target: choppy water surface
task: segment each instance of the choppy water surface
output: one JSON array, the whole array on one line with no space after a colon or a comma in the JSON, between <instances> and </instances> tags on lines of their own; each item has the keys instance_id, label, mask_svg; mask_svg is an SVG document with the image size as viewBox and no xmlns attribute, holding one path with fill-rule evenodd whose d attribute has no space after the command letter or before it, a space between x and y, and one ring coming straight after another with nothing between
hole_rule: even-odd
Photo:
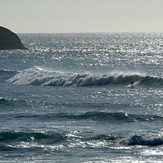
<instances>
[{"instance_id":1,"label":"choppy water surface","mask_svg":"<svg viewBox=\"0 0 163 163\"><path fill-rule=\"evenodd\" d=\"M135 33L120 33L106 34L19 34L25 46L30 50L8 50L0 51L0 160L3 162L90 162L151 162L162 162L163 151L162 147L163 143L163 130L162 126L163 114L163 76L162 72L163 64L163 34Z\"/></svg>"}]
</instances>

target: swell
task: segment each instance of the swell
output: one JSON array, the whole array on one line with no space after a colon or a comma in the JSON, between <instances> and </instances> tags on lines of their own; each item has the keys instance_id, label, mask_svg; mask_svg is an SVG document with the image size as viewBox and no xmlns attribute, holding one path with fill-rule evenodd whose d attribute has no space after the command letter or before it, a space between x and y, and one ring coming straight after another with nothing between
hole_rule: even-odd
<instances>
[{"instance_id":1,"label":"swell","mask_svg":"<svg viewBox=\"0 0 163 163\"><path fill-rule=\"evenodd\" d=\"M125 123L136 122L144 122L159 121L159 122L163 120L163 117L159 115L146 115L130 114L122 112L86 112L87 113L79 114L74 114L60 113L56 114L54 113L42 114L28 115L24 114L20 115L15 115L15 118L34 118L43 121L61 120L65 121L69 120L82 121L90 121L107 122Z\"/></svg>"},{"instance_id":2,"label":"swell","mask_svg":"<svg viewBox=\"0 0 163 163\"><path fill-rule=\"evenodd\" d=\"M44 108L42 107L48 108L54 110L54 112L49 113L45 113L39 114L39 112L34 114L30 113L31 114L24 113L26 114L20 113L15 113L13 116L16 118L29 118L33 119L34 118L42 121L57 120L68 120L85 121L89 121L89 120L93 121L97 121L114 122L118 122L116 123L123 122L134 122L155 121L159 121L159 122L163 120L163 117L159 114L155 114L150 115L146 114L132 114L124 112L102 112L96 111L80 113L79 114L73 113L65 113L59 112L61 113L56 113L55 114L55 109L66 108L81 108L81 104L75 103L71 104L63 103L49 103L33 101L14 99L10 99L2 97L0 97L0 105L1 111L4 111L4 108L6 108L14 110L18 108L29 108L27 107L34 108L32 107L41 108L39 107ZM102 106L106 106L106 107L111 106L113 105L106 103L101 103L95 104L93 105L89 103L85 103L83 108L93 108ZM118 106L113 106L116 107L120 107Z\"/></svg>"},{"instance_id":3,"label":"swell","mask_svg":"<svg viewBox=\"0 0 163 163\"><path fill-rule=\"evenodd\" d=\"M103 74L99 73L91 73L93 72L87 73L76 73L70 72L52 71L40 68L35 66L29 69L27 69L19 73L18 73L8 80L7 81L17 85L22 85L43 86L99 86L111 84L130 84L131 81L137 84L148 85L154 84L158 84L162 85L163 83L163 78L161 77L147 75L139 73L129 72L112 72Z\"/></svg>"}]
</instances>

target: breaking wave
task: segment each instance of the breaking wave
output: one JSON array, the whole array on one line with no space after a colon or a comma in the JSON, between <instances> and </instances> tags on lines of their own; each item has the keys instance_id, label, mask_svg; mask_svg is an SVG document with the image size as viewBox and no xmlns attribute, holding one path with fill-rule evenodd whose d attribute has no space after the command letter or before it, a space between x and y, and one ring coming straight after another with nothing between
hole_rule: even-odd
<instances>
[{"instance_id":1,"label":"breaking wave","mask_svg":"<svg viewBox=\"0 0 163 163\"><path fill-rule=\"evenodd\" d=\"M6 151L16 151L21 150L19 151L26 150L36 151L41 150L46 151L50 150L51 151L66 150L69 148L81 147L84 148L90 148L88 147L98 148L102 146L105 147L110 147L112 148L117 147L118 144L122 146L133 146L137 145L142 146L156 146L163 145L163 137L161 134L155 133L147 133L138 135L136 134L129 136L123 136L115 134L109 134L81 133L79 131L61 132L24 132L8 131L0 132L0 150L1 152Z\"/></svg>"},{"instance_id":2,"label":"breaking wave","mask_svg":"<svg viewBox=\"0 0 163 163\"><path fill-rule=\"evenodd\" d=\"M132 81L138 84L148 85L153 84L163 84L163 78L161 77L147 75L139 73L130 72L126 73L124 72L103 74L97 73L79 73L67 72L55 71L51 71L37 67L35 65L35 67L28 69L18 73L7 81L14 83L12 84L21 85L44 86L98 86L112 84L129 84L131 80Z\"/></svg>"},{"instance_id":3,"label":"breaking wave","mask_svg":"<svg viewBox=\"0 0 163 163\"><path fill-rule=\"evenodd\" d=\"M163 145L163 136L158 134L152 134L148 133L150 134L138 135L132 135L127 139L125 141L121 141L127 145L131 146L134 145L140 145L144 146L142 145L149 146L156 146Z\"/></svg>"}]
</instances>

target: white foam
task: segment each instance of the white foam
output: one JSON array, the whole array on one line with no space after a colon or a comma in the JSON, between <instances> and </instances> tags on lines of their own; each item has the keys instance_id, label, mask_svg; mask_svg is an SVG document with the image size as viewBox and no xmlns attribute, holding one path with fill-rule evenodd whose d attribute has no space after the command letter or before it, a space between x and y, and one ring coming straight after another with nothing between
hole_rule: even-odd
<instances>
[{"instance_id":1,"label":"white foam","mask_svg":"<svg viewBox=\"0 0 163 163\"><path fill-rule=\"evenodd\" d=\"M17 85L30 85L41 86L39 85L46 86L87 86L96 85L113 84L117 84L124 83L128 81L130 76L131 76L131 73L126 73L120 72L104 74L96 73L92 73L88 72L84 73L64 72L60 71L48 70L48 69L35 66L29 69L27 69L17 74L13 77L8 80L10 82Z\"/></svg>"}]
</instances>

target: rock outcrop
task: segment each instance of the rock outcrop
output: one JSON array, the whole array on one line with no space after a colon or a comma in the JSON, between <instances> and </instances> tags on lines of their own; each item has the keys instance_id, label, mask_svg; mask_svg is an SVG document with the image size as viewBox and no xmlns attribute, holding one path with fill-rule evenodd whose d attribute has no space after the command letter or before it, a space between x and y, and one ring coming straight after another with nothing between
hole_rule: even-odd
<instances>
[{"instance_id":1,"label":"rock outcrop","mask_svg":"<svg viewBox=\"0 0 163 163\"><path fill-rule=\"evenodd\" d=\"M0 50L15 49L26 49L17 35L8 29L5 28L0 26Z\"/></svg>"}]
</instances>

